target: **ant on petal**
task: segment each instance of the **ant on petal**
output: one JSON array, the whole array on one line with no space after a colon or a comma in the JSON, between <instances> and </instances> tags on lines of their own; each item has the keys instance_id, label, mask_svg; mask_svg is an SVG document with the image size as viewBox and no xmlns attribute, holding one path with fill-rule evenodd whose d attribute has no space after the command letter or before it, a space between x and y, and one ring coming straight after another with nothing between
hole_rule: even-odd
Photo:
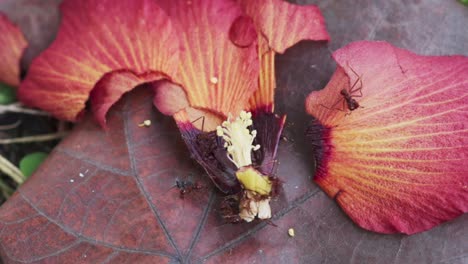
<instances>
[{"instance_id":1,"label":"ant on petal","mask_svg":"<svg viewBox=\"0 0 468 264\"><path fill-rule=\"evenodd\" d=\"M361 76L359 76L348 64L348 66L354 74L358 77L354 83L349 89L350 90L344 89L340 90L340 95L343 97L339 99L330 107L328 107L322 104L319 104L323 107L330 110L337 110L345 112L346 107L349 111L353 111L362 106L357 102L356 97L361 97L363 96L362 91L362 81ZM342 103L342 107L340 108L336 108L336 107L340 102Z\"/></svg>"}]
</instances>

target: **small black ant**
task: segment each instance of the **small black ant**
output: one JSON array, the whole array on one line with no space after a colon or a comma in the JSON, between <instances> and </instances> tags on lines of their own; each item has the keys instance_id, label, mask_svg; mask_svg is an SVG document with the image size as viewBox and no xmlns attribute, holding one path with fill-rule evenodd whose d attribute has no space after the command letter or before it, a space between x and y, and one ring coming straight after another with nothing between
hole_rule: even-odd
<instances>
[{"instance_id":1,"label":"small black ant","mask_svg":"<svg viewBox=\"0 0 468 264\"><path fill-rule=\"evenodd\" d=\"M176 180L176 183L175 188L176 186L179 190L181 200L182 199L184 199L185 195L190 193L195 190L199 190L203 188L202 184L198 183L200 182L196 182L188 181L190 180L184 181Z\"/></svg>"},{"instance_id":2,"label":"small black ant","mask_svg":"<svg viewBox=\"0 0 468 264\"><path fill-rule=\"evenodd\" d=\"M362 106L356 101L355 97L361 97L363 96L362 91L362 81L360 76L348 65L348 66L351 70L358 78L350 88L349 91L347 89L343 89L340 91L340 95L342 96L332 107L328 107L322 104L320 105L323 107L330 110L334 110L345 111L345 106L349 111L353 111ZM335 108L341 101L342 103L342 108ZM361 83L357 87L355 86L359 83L357 82ZM355 93L359 92L359 94Z\"/></svg>"}]
</instances>

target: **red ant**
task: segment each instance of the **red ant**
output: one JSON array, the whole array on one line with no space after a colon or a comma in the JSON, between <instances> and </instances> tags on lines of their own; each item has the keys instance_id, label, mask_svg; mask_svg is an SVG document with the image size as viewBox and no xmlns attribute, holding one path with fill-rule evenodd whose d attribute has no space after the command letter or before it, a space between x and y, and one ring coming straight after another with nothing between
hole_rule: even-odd
<instances>
[{"instance_id":1,"label":"red ant","mask_svg":"<svg viewBox=\"0 0 468 264\"><path fill-rule=\"evenodd\" d=\"M321 105L321 106L327 108L325 109L334 110L345 111L345 104L346 102L346 106L349 111L353 111L362 106L352 97L361 97L363 96L362 91L362 81L360 76L348 65L348 66L351 70L358 78L350 88L349 91L347 89L343 89L340 91L340 95L344 98L338 100L332 107L328 107L322 104ZM342 103L342 108L335 108L336 105L340 103L340 100ZM355 88L355 87L359 81L359 86ZM359 92L359 95L356 95L357 92Z\"/></svg>"},{"instance_id":2,"label":"red ant","mask_svg":"<svg viewBox=\"0 0 468 264\"><path fill-rule=\"evenodd\" d=\"M182 181L176 180L176 185L173 187L177 187L179 190L181 199L184 199L185 195L191 193L192 191L201 189L204 187L198 182L186 181Z\"/></svg>"}]
</instances>

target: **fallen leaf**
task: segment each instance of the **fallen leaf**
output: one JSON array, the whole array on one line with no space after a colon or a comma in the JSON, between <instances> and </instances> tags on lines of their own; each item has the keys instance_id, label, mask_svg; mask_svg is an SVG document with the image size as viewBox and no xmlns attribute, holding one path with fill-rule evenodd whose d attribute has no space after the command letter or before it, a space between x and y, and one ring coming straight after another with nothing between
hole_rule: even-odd
<instances>
[{"instance_id":1,"label":"fallen leaf","mask_svg":"<svg viewBox=\"0 0 468 264\"><path fill-rule=\"evenodd\" d=\"M441 244L446 239L451 247L462 241L466 234L463 225L467 219L463 218L424 234L405 238L401 236L384 236L366 232L353 225L327 197L308 178L311 168L296 144L283 142L279 151L280 164L278 173L285 182L281 196L271 203L274 214L271 224L264 222L237 224L225 224L217 211L222 196L195 162L188 156L173 120L156 112L152 104L151 91L140 88L126 96L110 112L107 132L103 131L91 118L86 118L53 152L40 168L0 210L2 255L6 263L18 261L27 263L45 261L60 263L73 259L77 262L94 263L109 261L115 263L129 261L141 263L192 262L207 261L213 263L237 260L242 263L255 261L269 262L276 260L280 262L310 263L326 259L330 262L351 256L354 246L361 250L373 245L369 241L379 242L380 254L389 254L385 259L392 260L401 242L401 248L415 247L426 252L421 246ZM181 197L175 181L187 180L200 183L203 187ZM145 128L139 127L140 120L151 120L152 126ZM296 234L293 240L285 235L293 225Z\"/></svg>"},{"instance_id":2,"label":"fallen leaf","mask_svg":"<svg viewBox=\"0 0 468 264\"><path fill-rule=\"evenodd\" d=\"M156 112L146 91L137 89L112 109L108 117L108 132L104 131L88 117L60 145L43 165L0 210L0 253L5 263L65 263L69 262L94 263L128 263L201 262L216 263L225 262L254 263L463 263L467 261L466 240L468 219L466 215L426 232L411 236L374 234L357 227L310 179L313 169L305 142L304 132L309 118L303 109L304 98L313 90L324 87L335 69L328 48L319 44L301 43L278 58L278 86L276 98L277 113L288 113L288 119L284 136L289 140L280 142L278 176L285 180L282 196L271 203L275 214L272 221L276 226L265 223L226 225L222 223L216 210L219 203L220 195L196 163L190 159L173 120ZM420 2L406 4L383 0L358 2L320 1L319 5L326 18L334 50L355 39L385 39L397 45L424 54L454 54L467 52L461 44L468 42L463 26L468 23L465 8L455 1L446 3ZM177 188L173 188L176 179L198 181L205 187L181 197ZM142 120L151 120L152 126L143 128L138 127ZM295 238L288 237L287 232L293 226L295 231Z\"/></svg>"}]
</instances>

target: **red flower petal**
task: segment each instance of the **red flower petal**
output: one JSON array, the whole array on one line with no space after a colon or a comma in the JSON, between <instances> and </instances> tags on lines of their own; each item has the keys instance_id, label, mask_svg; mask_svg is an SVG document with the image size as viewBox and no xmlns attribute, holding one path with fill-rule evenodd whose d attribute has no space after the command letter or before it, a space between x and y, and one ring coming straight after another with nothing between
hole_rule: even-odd
<instances>
[{"instance_id":1,"label":"red flower petal","mask_svg":"<svg viewBox=\"0 0 468 264\"><path fill-rule=\"evenodd\" d=\"M24 50L26 49L27 43L22 33L19 28L10 22L6 16L0 13L0 74L0 82L2 82L14 86L18 86L20 81L20 60Z\"/></svg>"},{"instance_id":2,"label":"red flower petal","mask_svg":"<svg viewBox=\"0 0 468 264\"><path fill-rule=\"evenodd\" d=\"M227 116L229 113L236 115L247 106L248 99L257 88L258 73L259 71L256 45L251 45L247 47L239 47L230 40L229 36L232 25L243 13L238 5L233 1L217 0L173 0L160 2L174 20L179 22L179 32L181 36L183 47L180 57L179 71L174 80L182 85L186 91L191 106L210 110Z\"/></svg>"},{"instance_id":3,"label":"red flower petal","mask_svg":"<svg viewBox=\"0 0 468 264\"><path fill-rule=\"evenodd\" d=\"M268 39L269 46L273 48L276 52L282 53L288 48L302 40L329 40L330 38L326 30L324 19L318 7L312 5L302 6L289 3L283 0L238 0L245 10L247 14L253 18L259 31Z\"/></svg>"},{"instance_id":4,"label":"red flower petal","mask_svg":"<svg viewBox=\"0 0 468 264\"><path fill-rule=\"evenodd\" d=\"M161 83L155 83L152 87L155 94L153 102L160 112L166 115L171 116L184 109L189 107L187 96L183 88L168 81L165 81Z\"/></svg>"},{"instance_id":5,"label":"red flower petal","mask_svg":"<svg viewBox=\"0 0 468 264\"><path fill-rule=\"evenodd\" d=\"M38 107L50 112L59 118L74 121L85 106L89 93L96 83L107 73L117 70L125 69L138 74L146 74L150 72L163 72L168 75L173 74L177 68L178 38L165 12L151 0L125 0L121 1L103 0L82 0L78 1L68 0L61 5L62 14L62 23L56 41L32 63L30 71L25 81L21 86L19 91L20 99L30 106ZM129 91L134 87L127 87ZM115 103L110 101L105 104ZM109 97L113 100L117 97Z\"/></svg>"},{"instance_id":6,"label":"red flower petal","mask_svg":"<svg viewBox=\"0 0 468 264\"><path fill-rule=\"evenodd\" d=\"M247 0L238 0L245 12L252 17L260 34L259 41L260 70L259 89L254 93L249 102L249 108L254 112L274 112L274 90L276 86L275 73L275 56L276 52L282 53L288 48L302 40L329 40L330 38L326 30L324 19L318 7L310 5L306 6L295 5L282 0L259 0L255 1Z\"/></svg>"},{"instance_id":7,"label":"red flower petal","mask_svg":"<svg viewBox=\"0 0 468 264\"><path fill-rule=\"evenodd\" d=\"M95 86L91 93L91 104L94 115L97 120L102 127L106 127L106 115L110 108L115 103L127 92L140 84L147 82L168 77L163 74L154 72L138 75L127 70L120 70L118 71L114 71L104 75Z\"/></svg>"},{"instance_id":8,"label":"red flower petal","mask_svg":"<svg viewBox=\"0 0 468 264\"><path fill-rule=\"evenodd\" d=\"M230 40L239 47L248 47L255 43L258 37L253 20L247 16L240 16L232 23L229 33Z\"/></svg>"},{"instance_id":9,"label":"red flower petal","mask_svg":"<svg viewBox=\"0 0 468 264\"><path fill-rule=\"evenodd\" d=\"M258 43L259 57L260 63L259 86L258 88L249 100L249 107L251 112L258 113L262 112L269 113L273 113L274 109L274 95L276 86L275 67L275 58L276 52L270 49L266 40L262 37L260 37Z\"/></svg>"},{"instance_id":10,"label":"red flower petal","mask_svg":"<svg viewBox=\"0 0 468 264\"><path fill-rule=\"evenodd\" d=\"M434 57L417 55L382 42L357 42L335 52L334 57L339 67L329 84L322 91L314 92L307 98L307 111L321 123L312 127L315 148L320 159L315 180L330 197L334 197L347 214L360 226L373 231L385 233L400 232L410 234L423 231L468 211L468 58L461 56ZM359 91L352 94L361 106L352 112L329 109L341 98L340 91L347 88L358 79L353 70L359 75L362 82L362 97L356 97ZM341 108L341 102L334 107Z\"/></svg>"}]
</instances>

